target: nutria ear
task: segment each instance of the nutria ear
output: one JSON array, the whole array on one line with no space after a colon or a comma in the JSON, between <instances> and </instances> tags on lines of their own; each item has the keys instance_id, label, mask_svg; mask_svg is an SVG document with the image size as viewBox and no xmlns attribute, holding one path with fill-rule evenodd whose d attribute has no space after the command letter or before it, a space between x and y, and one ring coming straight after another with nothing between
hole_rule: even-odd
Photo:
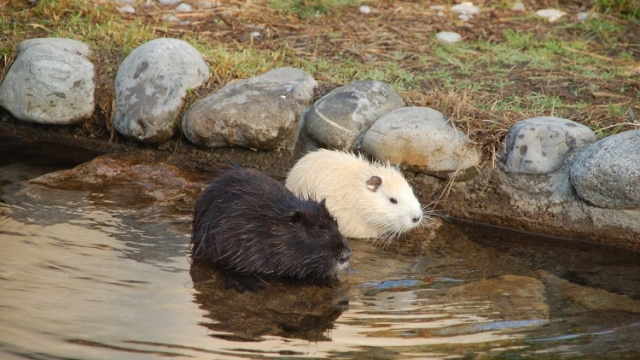
<instances>
[{"instance_id":1,"label":"nutria ear","mask_svg":"<svg viewBox=\"0 0 640 360\"><path fill-rule=\"evenodd\" d=\"M293 209L284 214L284 217L292 224L297 222L300 218L300 211L295 209Z\"/></svg>"},{"instance_id":2,"label":"nutria ear","mask_svg":"<svg viewBox=\"0 0 640 360\"><path fill-rule=\"evenodd\" d=\"M382 179L378 176L373 175L369 180L367 180L366 184L368 189L373 192L377 191L377 190L382 183Z\"/></svg>"}]
</instances>

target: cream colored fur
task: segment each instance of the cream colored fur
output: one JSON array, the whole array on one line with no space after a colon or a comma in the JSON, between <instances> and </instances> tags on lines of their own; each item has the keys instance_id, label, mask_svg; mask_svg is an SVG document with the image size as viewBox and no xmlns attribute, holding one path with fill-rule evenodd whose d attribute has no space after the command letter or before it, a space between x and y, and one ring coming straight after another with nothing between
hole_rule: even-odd
<instances>
[{"instance_id":1,"label":"cream colored fur","mask_svg":"<svg viewBox=\"0 0 640 360\"><path fill-rule=\"evenodd\" d=\"M388 241L400 234L408 231L419 225L423 218L423 211L410 186L400 172L388 164L372 163L361 157L350 153L322 149L307 154L299 160L291 170L286 180L285 186L298 196L312 198L318 201L326 199L327 208L337 220L340 232L346 237L357 238L377 238ZM382 183L374 193L367 186L367 182L373 175L382 178ZM389 199L393 197L398 201L394 205Z\"/></svg>"}]
</instances>

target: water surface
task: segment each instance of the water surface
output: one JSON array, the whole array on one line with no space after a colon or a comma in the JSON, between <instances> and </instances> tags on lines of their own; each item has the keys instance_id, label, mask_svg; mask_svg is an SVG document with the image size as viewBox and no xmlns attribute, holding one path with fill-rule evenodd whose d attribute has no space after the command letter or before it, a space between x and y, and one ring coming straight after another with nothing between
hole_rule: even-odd
<instances>
[{"instance_id":1,"label":"water surface","mask_svg":"<svg viewBox=\"0 0 640 360\"><path fill-rule=\"evenodd\" d=\"M629 251L574 241L546 238L505 230L446 220L438 238L430 240L423 254L396 248L384 248L353 240L353 262L338 288L316 290L294 284L274 284L260 294L242 294L224 289L214 270L192 268L188 258L191 209L148 202L132 207L132 198L125 196L127 184L118 184L118 197L111 192L93 189L62 190L23 182L64 166L0 161L0 182L3 190L0 205L0 357L41 359L248 358L277 357L426 359L472 358L640 358L640 255Z\"/></svg>"}]
</instances>

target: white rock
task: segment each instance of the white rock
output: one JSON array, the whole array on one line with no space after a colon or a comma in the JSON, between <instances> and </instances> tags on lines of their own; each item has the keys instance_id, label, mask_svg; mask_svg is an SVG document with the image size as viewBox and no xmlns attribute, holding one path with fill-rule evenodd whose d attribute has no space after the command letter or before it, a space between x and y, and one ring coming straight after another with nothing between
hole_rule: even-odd
<instances>
[{"instance_id":1,"label":"white rock","mask_svg":"<svg viewBox=\"0 0 640 360\"><path fill-rule=\"evenodd\" d=\"M470 15L464 14L460 14L459 16L458 14L458 19L460 19L462 21L467 21L471 19L472 17Z\"/></svg>"},{"instance_id":2,"label":"white rock","mask_svg":"<svg viewBox=\"0 0 640 360\"><path fill-rule=\"evenodd\" d=\"M640 155L640 130L631 130L607 137L594 143L582 151L571 165L570 180L580 198L598 207L620 209L640 209Z\"/></svg>"},{"instance_id":3,"label":"white rock","mask_svg":"<svg viewBox=\"0 0 640 360\"><path fill-rule=\"evenodd\" d=\"M209 9L214 8L219 6L219 3L216 1L202 1L198 3L202 8Z\"/></svg>"},{"instance_id":4,"label":"white rock","mask_svg":"<svg viewBox=\"0 0 640 360\"><path fill-rule=\"evenodd\" d=\"M162 18L167 22L179 22L180 20L179 18L173 15L166 15Z\"/></svg>"},{"instance_id":5,"label":"white rock","mask_svg":"<svg viewBox=\"0 0 640 360\"><path fill-rule=\"evenodd\" d=\"M577 15L577 20L580 21L584 21L588 20L590 16L588 12L582 12L578 14Z\"/></svg>"},{"instance_id":6,"label":"white rock","mask_svg":"<svg viewBox=\"0 0 640 360\"><path fill-rule=\"evenodd\" d=\"M514 11L519 11L517 12L526 11L525 6L524 4L520 2L516 2L512 7L511 10Z\"/></svg>"},{"instance_id":7,"label":"white rock","mask_svg":"<svg viewBox=\"0 0 640 360\"><path fill-rule=\"evenodd\" d=\"M158 0L159 3L163 5L169 5L176 4L182 2L182 0Z\"/></svg>"},{"instance_id":8,"label":"white rock","mask_svg":"<svg viewBox=\"0 0 640 360\"><path fill-rule=\"evenodd\" d=\"M536 11L536 15L541 16L539 17L547 18L549 22L553 22L557 20L566 14L565 12L555 9L544 9Z\"/></svg>"},{"instance_id":9,"label":"white rock","mask_svg":"<svg viewBox=\"0 0 640 360\"><path fill-rule=\"evenodd\" d=\"M455 43L461 41L462 38L461 35L455 32L440 32L436 34L436 39L444 43Z\"/></svg>"},{"instance_id":10,"label":"white rock","mask_svg":"<svg viewBox=\"0 0 640 360\"><path fill-rule=\"evenodd\" d=\"M504 147L499 155L498 165L502 171L510 173L533 174L545 174L553 172L559 169L569 155L596 141L596 137L592 130L586 126L567 119L552 117L535 117L520 121L513 125L504 139Z\"/></svg>"},{"instance_id":11,"label":"white rock","mask_svg":"<svg viewBox=\"0 0 640 360\"><path fill-rule=\"evenodd\" d=\"M195 48L188 43L178 39L160 38L148 42L135 49L125 58L117 72L115 80L116 102L116 113L113 120L113 125L119 133L143 142L155 143L164 141L172 137L176 129L175 122L188 89L198 87L209 76L209 68Z\"/></svg>"},{"instance_id":12,"label":"white rock","mask_svg":"<svg viewBox=\"0 0 640 360\"><path fill-rule=\"evenodd\" d=\"M480 11L478 6L473 5L473 3L469 2L462 2L462 3L452 6L450 10L455 13L457 14L474 15L478 14Z\"/></svg>"},{"instance_id":13,"label":"white rock","mask_svg":"<svg viewBox=\"0 0 640 360\"><path fill-rule=\"evenodd\" d=\"M335 89L318 100L305 115L305 127L308 134L317 142L325 147L342 150L353 150L359 148L359 143L362 139L362 133L368 129L376 120L388 112L404 106L404 102L399 94L390 86L386 83L373 80L359 80Z\"/></svg>"},{"instance_id":14,"label":"white rock","mask_svg":"<svg viewBox=\"0 0 640 360\"><path fill-rule=\"evenodd\" d=\"M454 177L458 180L465 180L477 174L476 168L480 165L482 158L480 149L472 145L463 132L454 128L441 112L425 107L403 107L390 112L379 118L365 134L363 141L363 149L370 155L379 160L407 166L413 170L427 173L437 177L449 179Z\"/></svg>"},{"instance_id":15,"label":"white rock","mask_svg":"<svg viewBox=\"0 0 640 360\"><path fill-rule=\"evenodd\" d=\"M126 5L121 7L120 6L119 10L122 14L123 13L135 14L135 9L133 6L129 5Z\"/></svg>"},{"instance_id":16,"label":"white rock","mask_svg":"<svg viewBox=\"0 0 640 360\"><path fill-rule=\"evenodd\" d=\"M430 10L437 11L442 11L446 10L446 7L443 5L432 5L431 7L430 5Z\"/></svg>"},{"instance_id":17,"label":"white rock","mask_svg":"<svg viewBox=\"0 0 640 360\"><path fill-rule=\"evenodd\" d=\"M371 12L371 8L369 6L363 5L361 7L360 5L359 11L364 14L369 14Z\"/></svg>"},{"instance_id":18,"label":"white rock","mask_svg":"<svg viewBox=\"0 0 640 360\"><path fill-rule=\"evenodd\" d=\"M175 8L176 11L181 12L189 12L193 11L192 7L189 4L183 3L179 5Z\"/></svg>"},{"instance_id":19,"label":"white rock","mask_svg":"<svg viewBox=\"0 0 640 360\"><path fill-rule=\"evenodd\" d=\"M74 40L62 38L37 38L23 41L18 45L16 58L0 87L0 105L11 113L15 118L25 121L47 124L56 124L63 125L77 123L90 117L93 113L95 104L94 95L95 86L93 81L94 73L94 65L90 62L91 50L85 43Z\"/></svg>"},{"instance_id":20,"label":"white rock","mask_svg":"<svg viewBox=\"0 0 640 360\"><path fill-rule=\"evenodd\" d=\"M290 145L303 109L311 103L317 83L310 75L299 69L287 67L272 70L262 75L229 83L221 89L193 104L182 118L182 130L187 139L198 146L213 147L239 146L259 150L272 150Z\"/></svg>"},{"instance_id":21,"label":"white rock","mask_svg":"<svg viewBox=\"0 0 640 360\"><path fill-rule=\"evenodd\" d=\"M251 32L249 35L254 38L260 37L261 33L260 32L254 31L255 32Z\"/></svg>"}]
</instances>

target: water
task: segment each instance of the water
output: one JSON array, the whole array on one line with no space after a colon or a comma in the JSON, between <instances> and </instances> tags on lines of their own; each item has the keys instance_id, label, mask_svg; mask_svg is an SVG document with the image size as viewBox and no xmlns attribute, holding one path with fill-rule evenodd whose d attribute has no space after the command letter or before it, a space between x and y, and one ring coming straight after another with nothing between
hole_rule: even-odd
<instances>
[{"instance_id":1,"label":"water","mask_svg":"<svg viewBox=\"0 0 640 360\"><path fill-rule=\"evenodd\" d=\"M349 273L343 274L341 285L334 289L290 284L273 284L257 294L224 290L220 276L211 269L191 266L188 259L191 197L184 200L174 194L158 195L149 184L133 178L130 183L80 185L76 184L54 187L22 182L71 165L54 161L34 162L0 153L0 181L3 201L0 205L0 358L31 359L259 358L274 357L421 359L472 358L640 358L640 254L576 241L553 239L461 222L444 221L437 237L425 242L426 231L404 240L402 247L379 248L360 241L351 241L354 253ZM188 181L178 193L191 194ZM414 244L428 243L418 255ZM149 201L149 193L162 201ZM140 186L149 191L143 197Z\"/></svg>"}]
</instances>

